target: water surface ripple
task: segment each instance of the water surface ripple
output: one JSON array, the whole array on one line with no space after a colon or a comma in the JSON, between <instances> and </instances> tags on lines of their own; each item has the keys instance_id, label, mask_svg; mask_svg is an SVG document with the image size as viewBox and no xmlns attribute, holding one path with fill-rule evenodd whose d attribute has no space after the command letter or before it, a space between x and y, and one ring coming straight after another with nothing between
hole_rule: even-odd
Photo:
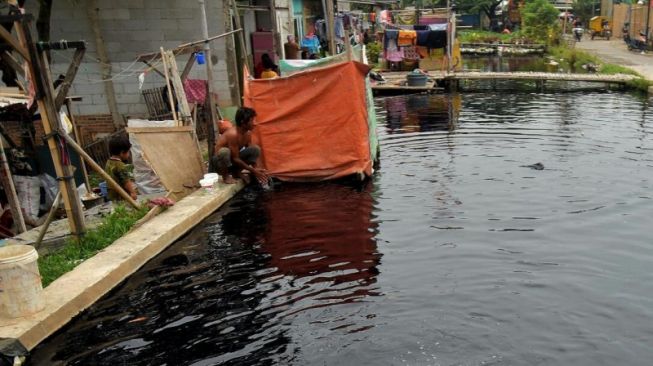
<instances>
[{"instance_id":1,"label":"water surface ripple","mask_svg":"<svg viewBox=\"0 0 653 366\"><path fill-rule=\"evenodd\" d=\"M373 181L361 188L338 184L283 185L272 191L247 190L33 352L32 364L107 365L574 365L650 365L653 358L653 246L650 226L653 213L653 111L647 101L625 93L545 94L480 93L460 95L420 95L378 99L383 162Z\"/></svg>"}]
</instances>

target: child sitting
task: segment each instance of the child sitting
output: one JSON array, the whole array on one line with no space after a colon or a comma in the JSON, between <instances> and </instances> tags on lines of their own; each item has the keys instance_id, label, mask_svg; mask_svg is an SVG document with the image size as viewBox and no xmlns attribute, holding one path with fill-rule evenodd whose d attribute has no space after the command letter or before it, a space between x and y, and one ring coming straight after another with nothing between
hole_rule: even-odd
<instances>
[{"instance_id":1,"label":"child sitting","mask_svg":"<svg viewBox=\"0 0 653 366\"><path fill-rule=\"evenodd\" d=\"M130 157L131 144L126 136L117 136L110 139L109 144L109 151L111 156L107 162L105 168L106 173L117 183L135 200L138 194L136 185L134 181L133 174L128 164L126 164ZM109 185L108 190L108 198L112 201L118 201L123 199L114 189L112 189Z\"/></svg>"}]
</instances>

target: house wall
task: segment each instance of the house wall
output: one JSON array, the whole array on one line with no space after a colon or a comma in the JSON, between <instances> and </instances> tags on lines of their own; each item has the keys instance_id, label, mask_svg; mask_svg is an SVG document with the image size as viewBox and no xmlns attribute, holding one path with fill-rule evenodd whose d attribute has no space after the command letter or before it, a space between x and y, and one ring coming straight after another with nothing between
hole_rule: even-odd
<instances>
[{"instance_id":1,"label":"house wall","mask_svg":"<svg viewBox=\"0 0 653 366\"><path fill-rule=\"evenodd\" d=\"M159 51L160 47L173 48L181 44L201 39L202 35L199 5L197 1L187 0L97 0L99 23L113 71L113 81L119 112L126 117L145 117L147 110L139 88L138 75L148 66L133 62L139 54ZM88 49L70 94L82 96L84 101L75 103L74 113L84 115L109 114L109 110L96 49L95 38L88 20L86 1L55 1L52 9L51 26L51 40L86 40ZM223 105L233 104L229 79L226 40L221 39L211 43L213 54L217 59L214 68L215 89L219 96L219 103ZM225 31L223 0L206 0L210 36L221 34ZM58 51L52 53L53 75L64 72L72 56L72 51ZM144 88L162 86L165 82L163 78L154 72L147 72ZM205 78L205 67L196 64L189 78ZM36 14L38 9L37 2L30 1L26 12ZM188 55L176 59L181 70L185 65Z\"/></svg>"}]
</instances>

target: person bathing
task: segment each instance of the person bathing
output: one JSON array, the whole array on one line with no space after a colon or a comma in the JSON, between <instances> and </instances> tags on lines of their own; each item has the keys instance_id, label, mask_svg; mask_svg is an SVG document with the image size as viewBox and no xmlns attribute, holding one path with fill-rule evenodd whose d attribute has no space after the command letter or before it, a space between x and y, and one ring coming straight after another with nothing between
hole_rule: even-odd
<instances>
[{"instance_id":1,"label":"person bathing","mask_svg":"<svg viewBox=\"0 0 653 366\"><path fill-rule=\"evenodd\" d=\"M260 184L264 185L268 182L269 178L265 171L256 167L256 163L261 153L260 147L256 145L251 144L251 133L256 115L255 110L247 107L242 107L238 109L235 118L235 122L236 126L230 128L220 135L215 147L215 154L211 160L211 167L210 171L218 173L226 184L232 184L236 182L234 178L243 178L246 182L247 180L242 174L243 169L250 172L257 180Z\"/></svg>"}]
</instances>

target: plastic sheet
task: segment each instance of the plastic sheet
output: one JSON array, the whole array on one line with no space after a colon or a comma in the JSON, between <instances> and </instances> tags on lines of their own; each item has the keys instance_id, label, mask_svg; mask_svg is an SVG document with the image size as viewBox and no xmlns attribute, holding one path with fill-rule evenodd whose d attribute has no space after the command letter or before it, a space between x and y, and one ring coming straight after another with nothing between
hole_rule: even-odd
<instances>
[{"instance_id":1,"label":"plastic sheet","mask_svg":"<svg viewBox=\"0 0 653 366\"><path fill-rule=\"evenodd\" d=\"M158 177L150 165L145 159L139 142L130 133L130 142L132 146L131 152L134 169L134 179L140 194L152 194L161 193L166 191ZM128 122L128 127L132 128L149 127L171 127L176 125L175 121L170 120L166 121L157 121L130 119Z\"/></svg>"},{"instance_id":2,"label":"plastic sheet","mask_svg":"<svg viewBox=\"0 0 653 366\"><path fill-rule=\"evenodd\" d=\"M252 141L259 145L263 152L260 164L273 176L284 181L318 181L338 178L357 173L363 173L369 176L372 172L372 156L370 149L366 84L365 79L370 67L357 62L348 62L309 70L287 77L268 80L246 80L244 98L245 105L256 109L257 115Z\"/></svg>"}]
</instances>

